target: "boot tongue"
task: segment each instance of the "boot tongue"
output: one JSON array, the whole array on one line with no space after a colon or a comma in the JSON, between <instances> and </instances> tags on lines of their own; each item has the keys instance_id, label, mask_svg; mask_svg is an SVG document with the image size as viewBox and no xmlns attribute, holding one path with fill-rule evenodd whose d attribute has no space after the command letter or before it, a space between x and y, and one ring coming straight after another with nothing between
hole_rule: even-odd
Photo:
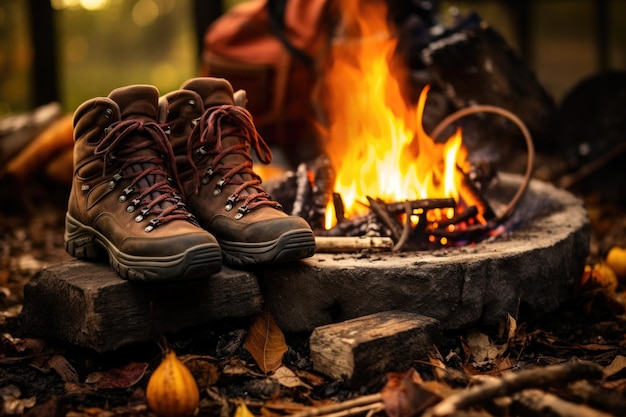
<instances>
[{"instance_id":1,"label":"boot tongue","mask_svg":"<svg viewBox=\"0 0 626 417\"><path fill-rule=\"evenodd\" d=\"M203 99L204 109L207 110L212 107L224 105L234 105L234 92L231 83L224 78L202 77L198 77L188 81L181 86L182 89L191 90L197 92ZM247 154L250 155L250 142L237 136L225 136L221 138L223 148L227 148L236 145L245 144L248 149ZM229 153L220 161L225 165L231 166L236 166L246 162L249 159L240 154L234 153ZM244 182L253 179L252 175L248 172L243 171L234 175L233 179ZM257 191L249 187L244 191L256 195Z\"/></svg>"},{"instance_id":2,"label":"boot tongue","mask_svg":"<svg viewBox=\"0 0 626 417\"><path fill-rule=\"evenodd\" d=\"M158 115L158 108L159 92L154 86L146 85L134 85L115 89L109 94L109 98L116 102L120 108L121 114L121 120L142 120L148 122L156 122ZM127 168L130 172L139 173L144 171L154 166L154 162L149 162L150 158L160 156L155 150L143 147L132 153L133 157L143 156L149 159L146 162L138 163L132 165ZM149 187L157 182L168 179L163 175L149 174L140 180L137 185L141 189ZM136 133L128 136L125 142L125 146L130 146L144 142L148 133ZM173 203L164 201L157 205L162 209L169 207ZM154 199L158 198L161 193L158 191L153 191L149 198Z\"/></svg>"},{"instance_id":3,"label":"boot tongue","mask_svg":"<svg viewBox=\"0 0 626 417\"><path fill-rule=\"evenodd\" d=\"M116 102L120 108L122 120L135 119L147 121L155 121L158 116L158 106L159 92L155 87L148 85L135 85L119 88L114 90L109 94L109 98Z\"/></svg>"},{"instance_id":4,"label":"boot tongue","mask_svg":"<svg viewBox=\"0 0 626 417\"><path fill-rule=\"evenodd\" d=\"M226 79L220 78L200 77L198 78L193 78L182 85L181 89L191 90L197 92L200 96L204 98L203 102L205 110L215 106L224 105L234 105L234 93L231 84Z\"/></svg>"}]
</instances>

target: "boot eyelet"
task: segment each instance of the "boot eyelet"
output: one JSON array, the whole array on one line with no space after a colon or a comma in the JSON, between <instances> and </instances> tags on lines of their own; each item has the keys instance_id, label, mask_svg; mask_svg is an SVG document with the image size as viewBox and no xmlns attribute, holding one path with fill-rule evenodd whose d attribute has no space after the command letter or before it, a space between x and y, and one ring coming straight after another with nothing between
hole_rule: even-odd
<instances>
[{"instance_id":1,"label":"boot eyelet","mask_svg":"<svg viewBox=\"0 0 626 417\"><path fill-rule=\"evenodd\" d=\"M125 195L121 195L118 200L121 203L125 202L127 198Z\"/></svg>"},{"instance_id":2,"label":"boot eyelet","mask_svg":"<svg viewBox=\"0 0 626 417\"><path fill-rule=\"evenodd\" d=\"M108 185L110 189L113 189L116 185L118 181L122 178L121 174L117 173L119 174L115 174L112 179L109 183Z\"/></svg>"},{"instance_id":3,"label":"boot eyelet","mask_svg":"<svg viewBox=\"0 0 626 417\"><path fill-rule=\"evenodd\" d=\"M195 100L189 100L186 105L187 107L192 109L196 107L196 103L197 104Z\"/></svg>"},{"instance_id":4,"label":"boot eyelet","mask_svg":"<svg viewBox=\"0 0 626 417\"><path fill-rule=\"evenodd\" d=\"M111 118L111 117L113 114L113 110L111 108L107 108L104 112L103 116L107 119Z\"/></svg>"},{"instance_id":5,"label":"boot eyelet","mask_svg":"<svg viewBox=\"0 0 626 417\"><path fill-rule=\"evenodd\" d=\"M206 150L205 150L204 146L202 146L200 147L194 151L195 156L199 159L203 157L203 156L207 154Z\"/></svg>"},{"instance_id":6,"label":"boot eyelet","mask_svg":"<svg viewBox=\"0 0 626 417\"><path fill-rule=\"evenodd\" d=\"M202 184L205 185L209 183L210 181L210 176L208 175L204 175L201 180Z\"/></svg>"},{"instance_id":7,"label":"boot eyelet","mask_svg":"<svg viewBox=\"0 0 626 417\"><path fill-rule=\"evenodd\" d=\"M218 196L221 194L222 190L222 189L226 183L226 179L222 177L216 185L216 187L213 192L213 196L217 197Z\"/></svg>"},{"instance_id":8,"label":"boot eyelet","mask_svg":"<svg viewBox=\"0 0 626 417\"><path fill-rule=\"evenodd\" d=\"M134 218L135 222L140 223L143 219L144 218L142 214L139 214Z\"/></svg>"},{"instance_id":9,"label":"boot eyelet","mask_svg":"<svg viewBox=\"0 0 626 417\"><path fill-rule=\"evenodd\" d=\"M148 233L155 229L160 223L160 222L157 218L150 220L149 224L144 228L144 231Z\"/></svg>"},{"instance_id":10,"label":"boot eyelet","mask_svg":"<svg viewBox=\"0 0 626 417\"><path fill-rule=\"evenodd\" d=\"M231 211L235 202L237 201L237 196L233 195L231 195L227 200L225 207L224 206L225 211Z\"/></svg>"},{"instance_id":11,"label":"boot eyelet","mask_svg":"<svg viewBox=\"0 0 626 417\"><path fill-rule=\"evenodd\" d=\"M237 220L241 219L246 214L250 211L247 205L242 205L244 206L239 207L238 211L235 215L234 218Z\"/></svg>"}]
</instances>

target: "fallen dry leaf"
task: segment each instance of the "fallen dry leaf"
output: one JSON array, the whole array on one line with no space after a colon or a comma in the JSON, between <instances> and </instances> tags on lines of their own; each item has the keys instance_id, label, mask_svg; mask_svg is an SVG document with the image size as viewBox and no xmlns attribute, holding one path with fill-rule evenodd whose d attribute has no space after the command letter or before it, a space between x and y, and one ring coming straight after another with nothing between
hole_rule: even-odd
<instances>
[{"instance_id":1,"label":"fallen dry leaf","mask_svg":"<svg viewBox=\"0 0 626 417\"><path fill-rule=\"evenodd\" d=\"M625 370L626 368L626 357L621 355L617 355L609 365L605 367L604 372L604 378L609 378Z\"/></svg>"},{"instance_id":2,"label":"fallen dry leaf","mask_svg":"<svg viewBox=\"0 0 626 417\"><path fill-rule=\"evenodd\" d=\"M261 370L267 374L272 372L279 368L282 364L283 356L288 349L283 332L276 323L268 308L266 308L253 318L246 340L244 344L246 350L250 353Z\"/></svg>"},{"instance_id":3,"label":"fallen dry leaf","mask_svg":"<svg viewBox=\"0 0 626 417\"><path fill-rule=\"evenodd\" d=\"M300 379L293 371L286 366L282 365L273 372L271 378L279 382L279 384L285 387L290 388L303 387L311 390L311 387Z\"/></svg>"},{"instance_id":4,"label":"fallen dry leaf","mask_svg":"<svg viewBox=\"0 0 626 417\"><path fill-rule=\"evenodd\" d=\"M417 415L440 400L440 395L424 387L423 381L415 369L411 368L410 370L404 373L389 373L387 376L388 380L381 392L382 399L385 407L385 412L388 417L409 417Z\"/></svg>"},{"instance_id":5,"label":"fallen dry leaf","mask_svg":"<svg viewBox=\"0 0 626 417\"><path fill-rule=\"evenodd\" d=\"M79 381L78 373L65 357L57 354L52 356L48 360L47 364L51 369L55 370L57 374L61 377L64 382L68 382L75 383Z\"/></svg>"},{"instance_id":6,"label":"fallen dry leaf","mask_svg":"<svg viewBox=\"0 0 626 417\"><path fill-rule=\"evenodd\" d=\"M508 348L508 344L504 344L500 345L493 342L489 336L474 329L470 329L465 338L466 343L474 363L479 366L486 363L493 363L493 361L503 355Z\"/></svg>"},{"instance_id":7,"label":"fallen dry leaf","mask_svg":"<svg viewBox=\"0 0 626 417\"><path fill-rule=\"evenodd\" d=\"M129 388L139 382L144 375L148 365L147 363L133 362L118 368L111 369L105 372L94 372L88 375L86 379L87 383L95 384L96 388L104 390L111 389Z\"/></svg>"}]
</instances>

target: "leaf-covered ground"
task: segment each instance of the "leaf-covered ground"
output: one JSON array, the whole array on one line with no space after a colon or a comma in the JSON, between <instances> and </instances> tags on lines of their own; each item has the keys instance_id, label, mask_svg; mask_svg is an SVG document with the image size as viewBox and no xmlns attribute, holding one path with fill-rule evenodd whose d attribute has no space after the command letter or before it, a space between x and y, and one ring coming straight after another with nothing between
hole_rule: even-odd
<instances>
[{"instance_id":1,"label":"leaf-covered ground","mask_svg":"<svg viewBox=\"0 0 626 417\"><path fill-rule=\"evenodd\" d=\"M497 328L474 328L445 333L443 342L428 357L416 361L409 371L398 374L386 374L350 387L314 372L308 352L308 334L282 334L269 315L216 323L213 327L164 336L162 340L104 355L100 355L56 341L30 338L18 322L25 282L37 277L43 267L69 258L62 243L65 192L42 184L26 188L3 206L0 227L0 415L55 416L155 416L146 404L146 382L161 361L164 344L171 348L191 371L200 390L199 416L292 415L387 415L393 417L454 415L459 416L626 415L626 281L618 281L613 269L604 263L610 247L626 245L626 210L616 203L587 200L592 227L591 254L572 301L549 316L535 317L523 314L509 318Z\"/></svg>"}]
</instances>

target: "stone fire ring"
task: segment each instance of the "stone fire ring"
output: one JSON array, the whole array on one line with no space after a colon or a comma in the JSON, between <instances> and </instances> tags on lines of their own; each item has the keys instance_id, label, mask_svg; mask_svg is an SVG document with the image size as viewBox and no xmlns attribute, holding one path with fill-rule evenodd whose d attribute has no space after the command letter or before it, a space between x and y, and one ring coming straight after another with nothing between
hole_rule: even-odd
<instances>
[{"instance_id":1,"label":"stone fire ring","mask_svg":"<svg viewBox=\"0 0 626 417\"><path fill-rule=\"evenodd\" d=\"M417 252L371 252L367 254L319 254L298 263L274 266L255 270L266 303L283 331L292 332L310 331L317 327L387 310L402 310L438 319L443 329L457 329L476 324L495 325L509 314L517 318L520 312L550 313L573 296L573 283L581 276L589 249L589 220L581 200L566 191L533 179L506 225L511 232L469 246ZM485 196L495 210L507 203L522 183L522 176L500 173L499 184Z\"/></svg>"}]
</instances>

